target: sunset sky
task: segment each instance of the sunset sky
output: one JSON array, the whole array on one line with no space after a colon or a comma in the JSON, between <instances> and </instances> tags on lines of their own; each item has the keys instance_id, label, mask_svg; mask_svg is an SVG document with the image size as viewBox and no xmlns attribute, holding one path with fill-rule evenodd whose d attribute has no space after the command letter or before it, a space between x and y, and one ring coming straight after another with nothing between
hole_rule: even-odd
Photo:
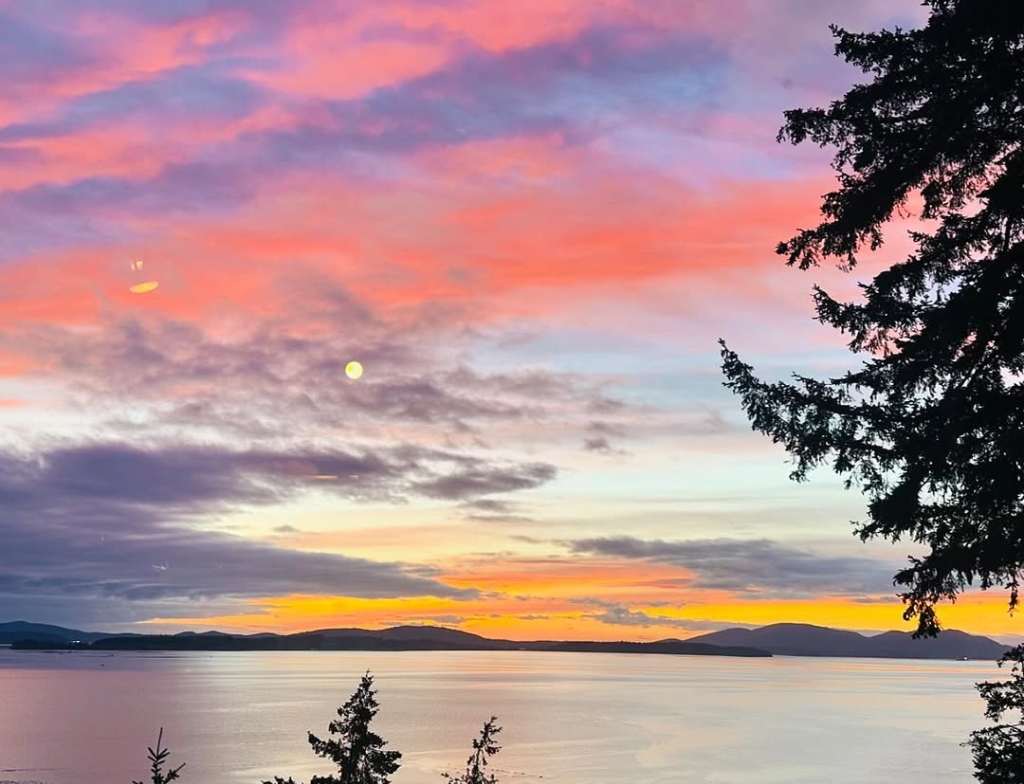
<instances>
[{"instance_id":1,"label":"sunset sky","mask_svg":"<svg viewBox=\"0 0 1024 784\"><path fill-rule=\"evenodd\" d=\"M749 428L737 400L720 384L719 336L768 378L838 372L856 362L839 335L813 321L811 286L845 295L907 250L908 217L856 274L787 269L773 247L818 220L820 196L833 187L829 150L776 144L784 109L828 104L863 76L833 56L828 22L859 30L918 25L927 12L912 0L0 0L0 513L0 621L23 618L96 630L282 630L429 623L517 639L658 639L787 620L865 630L906 629L891 577L919 547L857 540L850 523L864 518L864 500L825 470L798 486L783 451ZM1020 627L997 591L970 595L939 613L946 626L1017 641ZM354 359L365 369L358 380L344 374Z\"/></svg>"}]
</instances>

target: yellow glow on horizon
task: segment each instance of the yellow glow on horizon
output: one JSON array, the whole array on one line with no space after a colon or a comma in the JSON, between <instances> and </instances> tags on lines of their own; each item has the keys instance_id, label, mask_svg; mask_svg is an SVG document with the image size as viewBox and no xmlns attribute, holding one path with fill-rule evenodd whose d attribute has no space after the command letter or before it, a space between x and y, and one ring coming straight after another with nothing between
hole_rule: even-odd
<instances>
[{"instance_id":1,"label":"yellow glow on horizon","mask_svg":"<svg viewBox=\"0 0 1024 784\"><path fill-rule=\"evenodd\" d=\"M157 281L148 281L130 286L129 291L136 294L141 294L150 292L158 288L159 284Z\"/></svg>"},{"instance_id":2,"label":"yellow glow on horizon","mask_svg":"<svg viewBox=\"0 0 1024 784\"><path fill-rule=\"evenodd\" d=\"M593 616L601 613L598 607L584 607L565 597L527 597L523 600L510 595L498 598L463 600L422 597L372 599L368 598L306 596L270 597L248 601L251 612L203 618L152 619L145 623L184 627L196 626L291 633L327 628L351 627L378 629L407 624L427 623L448 626L487 637L521 640L557 639L610 641L621 640L650 641L672 637L686 639L727 626L760 626L778 623L801 623L845 629L914 631L915 624L902 621L902 604L859 604L845 599L767 602L687 603L673 608L627 602L628 609L668 620L646 626L605 623ZM1024 625L1007 615L1005 603L997 596L968 596L954 604L940 607L939 614L945 628L991 637L1024 636ZM460 619L454 623L438 621L449 618Z\"/></svg>"},{"instance_id":3,"label":"yellow glow on horizon","mask_svg":"<svg viewBox=\"0 0 1024 784\"><path fill-rule=\"evenodd\" d=\"M780 623L800 623L844 629L915 631L918 621L903 621L904 605L897 599L890 603L862 603L843 598L823 598L818 600L746 602L737 601L687 605L681 608L654 609L651 613L683 619L705 618L713 621L758 626ZM1024 623L1019 617L1008 615L1005 597L998 594L983 595L976 592L962 596L955 604L939 604L937 611L942 627L985 636L1024 635Z\"/></svg>"}]
</instances>

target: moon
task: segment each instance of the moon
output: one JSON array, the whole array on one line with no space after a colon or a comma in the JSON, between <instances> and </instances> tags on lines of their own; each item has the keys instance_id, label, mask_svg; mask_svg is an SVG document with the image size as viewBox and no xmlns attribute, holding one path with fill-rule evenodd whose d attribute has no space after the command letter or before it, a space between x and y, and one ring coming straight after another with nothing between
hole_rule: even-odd
<instances>
[{"instance_id":1,"label":"moon","mask_svg":"<svg viewBox=\"0 0 1024 784\"><path fill-rule=\"evenodd\" d=\"M349 378L354 380L360 378L363 372L363 368L360 362L356 361L350 361L345 368L345 373Z\"/></svg>"}]
</instances>

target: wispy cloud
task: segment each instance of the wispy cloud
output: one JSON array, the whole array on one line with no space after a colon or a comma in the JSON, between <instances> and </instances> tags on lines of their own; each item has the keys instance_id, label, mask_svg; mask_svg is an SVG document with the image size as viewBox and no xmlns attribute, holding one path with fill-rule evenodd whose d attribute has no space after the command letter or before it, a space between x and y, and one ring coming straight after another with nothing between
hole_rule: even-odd
<instances>
[{"instance_id":1,"label":"wispy cloud","mask_svg":"<svg viewBox=\"0 0 1024 784\"><path fill-rule=\"evenodd\" d=\"M575 540L565 543L571 552L607 557L667 564L680 567L689 575L679 579L680 585L700 589L733 591L740 593L776 596L791 595L837 595L882 593L891 585L894 566L877 560L861 557L835 557L783 545L766 539L750 540L724 539L681 541L648 540L626 536Z\"/></svg>"},{"instance_id":2,"label":"wispy cloud","mask_svg":"<svg viewBox=\"0 0 1024 784\"><path fill-rule=\"evenodd\" d=\"M214 448L170 447L148 450L110 444L66 447L39 454L3 455L0 489L5 546L0 554L0 592L9 606L30 593L37 598L60 597L71 605L78 600L148 601L217 599L295 594L347 595L369 597L408 596L475 597L475 589L451 587L435 579L437 572L416 564L381 563L331 554L292 551L240 537L202 529L203 516L284 502L311 488L351 497L382 496L401 500L426 485L431 498L461 500L500 489L510 491L523 483L490 485L489 477L502 474L471 457L405 448L383 454L231 452ZM360 482L318 482L319 477L359 472ZM527 467L523 474L541 480L536 469ZM471 465L474 481L465 485L466 468ZM444 466L456 465L450 480Z\"/></svg>"},{"instance_id":3,"label":"wispy cloud","mask_svg":"<svg viewBox=\"0 0 1024 784\"><path fill-rule=\"evenodd\" d=\"M607 625L630 627L637 627L646 629L654 627L671 628L692 632L705 632L728 628L734 628L735 624L707 619L692 620L675 618L670 616L655 615L640 611L634 611L622 606L616 606L597 613L587 613L583 616Z\"/></svg>"}]
</instances>

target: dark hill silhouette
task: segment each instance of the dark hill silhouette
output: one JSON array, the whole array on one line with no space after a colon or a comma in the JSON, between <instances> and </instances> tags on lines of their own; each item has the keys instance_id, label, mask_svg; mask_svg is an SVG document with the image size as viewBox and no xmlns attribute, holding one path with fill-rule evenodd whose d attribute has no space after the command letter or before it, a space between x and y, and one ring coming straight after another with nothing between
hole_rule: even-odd
<instances>
[{"instance_id":1,"label":"dark hill silhouette","mask_svg":"<svg viewBox=\"0 0 1024 784\"><path fill-rule=\"evenodd\" d=\"M227 637L234 636L227 633L216 631L197 632L193 631L183 631L174 636L184 637L197 636L215 637L216 636Z\"/></svg>"},{"instance_id":2,"label":"dark hill silhouette","mask_svg":"<svg viewBox=\"0 0 1024 784\"><path fill-rule=\"evenodd\" d=\"M913 639L910 632L891 631L870 637L855 632L803 624L775 624L755 629L729 629L692 638L687 642L697 642L723 646L742 645L766 649L777 655L806 656L941 659L968 659L997 660L1010 647L986 637L971 635L955 630L945 630L936 638Z\"/></svg>"},{"instance_id":3,"label":"dark hill silhouette","mask_svg":"<svg viewBox=\"0 0 1024 784\"><path fill-rule=\"evenodd\" d=\"M937 638L925 638L913 641L909 632L891 631L869 638L873 656L899 658L906 652L922 658L946 658L999 659L1010 646L999 643L988 638L969 634L956 630L943 631Z\"/></svg>"},{"instance_id":4,"label":"dark hill silhouette","mask_svg":"<svg viewBox=\"0 0 1024 784\"><path fill-rule=\"evenodd\" d=\"M689 642L700 642L718 645L758 645L781 655L810 656L866 656L868 638L855 632L803 624L782 623L754 629L734 628L690 638Z\"/></svg>"},{"instance_id":5,"label":"dark hill silhouette","mask_svg":"<svg viewBox=\"0 0 1024 784\"><path fill-rule=\"evenodd\" d=\"M261 639L218 635L109 637L95 641L89 647L99 650L216 650L229 651L252 650L350 650L373 651L462 650L466 651L521 650L623 653L654 653L684 655L705 655L769 657L770 653L764 650L741 646L720 646L680 641L671 643L611 642L519 642L495 640L469 635L467 640L460 636L402 633L397 638L376 632L357 634L323 634L312 632ZM20 643L17 647L60 647L61 643L39 644Z\"/></svg>"},{"instance_id":6,"label":"dark hill silhouette","mask_svg":"<svg viewBox=\"0 0 1024 784\"><path fill-rule=\"evenodd\" d=\"M497 642L479 635L458 630L435 626L425 626L404 625L379 631L379 635L386 639L402 640L423 639L464 643Z\"/></svg>"},{"instance_id":7,"label":"dark hill silhouette","mask_svg":"<svg viewBox=\"0 0 1024 784\"><path fill-rule=\"evenodd\" d=\"M1011 646L955 630L943 631L938 638L913 640L909 632L892 631L869 637L855 632L805 624L776 624L754 629L733 628L687 639L669 638L652 643L573 641L516 641L486 638L480 635L438 626L408 625L379 630L348 628L325 629L286 635L265 632L247 635L234 635L215 631L198 633L191 631L170 635L105 634L20 621L0 624L0 645L32 640L38 644L33 647L68 647L75 639L98 649L201 650L537 650L758 656L770 653L774 655L852 657L996 660Z\"/></svg>"},{"instance_id":8,"label":"dark hill silhouette","mask_svg":"<svg viewBox=\"0 0 1024 784\"><path fill-rule=\"evenodd\" d=\"M314 634L329 637L363 636L374 633L370 630L354 628L330 628L328 629L320 629L307 632L300 632L300 634Z\"/></svg>"},{"instance_id":9,"label":"dark hill silhouette","mask_svg":"<svg viewBox=\"0 0 1024 784\"><path fill-rule=\"evenodd\" d=\"M20 620L11 622L0 623L0 644L9 645L16 641L24 639L30 639L68 643L74 640L85 642L90 642L112 635L108 632L89 632L52 625L32 623Z\"/></svg>"},{"instance_id":10,"label":"dark hill silhouette","mask_svg":"<svg viewBox=\"0 0 1024 784\"><path fill-rule=\"evenodd\" d=\"M391 640L428 640L437 641L448 640L458 642L479 642L488 639L478 635L444 627L424 625L405 625L379 630L370 630L355 628L334 628L313 630L301 634L314 634L327 638L364 637L369 635Z\"/></svg>"},{"instance_id":11,"label":"dark hill silhouette","mask_svg":"<svg viewBox=\"0 0 1024 784\"><path fill-rule=\"evenodd\" d=\"M382 630L344 629L327 629L287 635L233 635L220 632L184 632L172 635L115 635L105 636L52 627L49 633L32 636L32 629L20 627L16 630L14 644L23 649L88 647L97 650L212 650L216 651L273 650L532 650L711 655L766 657L772 655L766 651L739 646L721 647L678 640L671 643L534 641L524 642L486 638L476 634L435 626L400 626ZM87 645L71 645L72 640L89 641Z\"/></svg>"},{"instance_id":12,"label":"dark hill silhouette","mask_svg":"<svg viewBox=\"0 0 1024 784\"><path fill-rule=\"evenodd\" d=\"M405 625L379 630L369 630L353 628L317 630L301 634L315 635L332 641L345 640L364 640L372 638L396 644L443 645L459 648L468 647L480 649L500 649L543 646L550 644L546 642L531 642L523 643L502 639L486 638L476 634L445 627L426 625Z\"/></svg>"}]
</instances>

